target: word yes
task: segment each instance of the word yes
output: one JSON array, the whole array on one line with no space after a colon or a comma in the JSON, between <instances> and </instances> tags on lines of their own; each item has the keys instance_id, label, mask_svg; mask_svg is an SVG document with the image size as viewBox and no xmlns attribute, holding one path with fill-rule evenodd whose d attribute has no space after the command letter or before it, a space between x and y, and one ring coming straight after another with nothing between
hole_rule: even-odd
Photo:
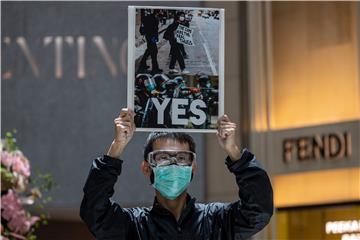
<instances>
[{"instance_id":1,"label":"word yes","mask_svg":"<svg viewBox=\"0 0 360 240\"><path fill-rule=\"evenodd\" d=\"M172 99L171 106L171 119L173 125L187 125L189 120L195 125L202 125L206 120L206 113L200 108L205 108L207 107L204 101L198 99L191 101L189 109L191 113L196 116L190 116L189 119L185 118L180 118L181 116L186 114L186 108L189 104L189 99L175 98L165 98L161 104L157 98L151 98L151 100L154 104L157 110L157 124L164 124L164 112L170 101Z\"/></svg>"}]
</instances>

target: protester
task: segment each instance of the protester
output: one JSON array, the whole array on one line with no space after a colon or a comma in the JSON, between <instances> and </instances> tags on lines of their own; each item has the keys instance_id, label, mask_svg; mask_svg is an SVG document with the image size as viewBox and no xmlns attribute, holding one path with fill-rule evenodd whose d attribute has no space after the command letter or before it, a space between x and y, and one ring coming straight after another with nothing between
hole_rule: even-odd
<instances>
[{"instance_id":1,"label":"protester","mask_svg":"<svg viewBox=\"0 0 360 240\"><path fill-rule=\"evenodd\" d=\"M185 15L185 17L183 21L181 21L181 25L183 25L189 28L190 26L190 22L191 20L188 15ZM188 59L189 58L187 53L186 53L184 44L179 44L180 50L184 58L184 59Z\"/></svg>"},{"instance_id":2,"label":"protester","mask_svg":"<svg viewBox=\"0 0 360 240\"><path fill-rule=\"evenodd\" d=\"M181 50L181 46L182 44L177 42L175 35L175 32L181 22L182 23L185 19L185 14L182 12L177 12L174 18L174 19L173 23L169 25L164 34L164 38L169 41L170 45L170 55L171 57L169 67L169 73L178 73L179 71L175 69L175 65L177 61L178 62L181 70L181 73L186 74L190 73L189 71L185 69L185 63L183 54Z\"/></svg>"},{"instance_id":3,"label":"protester","mask_svg":"<svg viewBox=\"0 0 360 240\"><path fill-rule=\"evenodd\" d=\"M144 53L142 59L141 59L139 68L137 72L142 73L147 72L148 65L147 67L146 63L147 59L150 55L151 56L152 64L152 68L151 72L152 74L161 73L163 69L160 69L158 64L157 57L158 51L157 44L159 37L158 35L159 29L158 30L159 21L158 17L159 11L155 9L151 14L151 12L147 14L144 12L141 16L141 24L140 33L144 35L147 43L147 48Z\"/></svg>"},{"instance_id":4,"label":"protester","mask_svg":"<svg viewBox=\"0 0 360 240\"><path fill-rule=\"evenodd\" d=\"M151 239L247 239L265 227L268 223L273 213L273 192L269 178L265 171L252 153L245 149L240 151L235 142L235 135L236 125L225 115L219 118L217 137L220 146L228 155L225 162L230 172L234 174L239 188L239 200L232 203L211 203L205 204L199 203L187 193L187 188L195 175L197 166L196 158L195 143L189 134L181 133L153 132L147 138L144 149L144 160L141 164L141 170L150 181L155 190L155 199L152 207L123 208L118 204L111 200L114 193L114 186L122 170L122 161L119 157L133 136L135 131L134 112L129 109L122 109L119 117L115 119L115 137L106 155L98 158L92 162L91 169L84 188L84 195L81 205L80 216L85 221L93 235L99 240L138 239L146 240ZM134 158L126 164L134 164Z\"/></svg>"}]
</instances>

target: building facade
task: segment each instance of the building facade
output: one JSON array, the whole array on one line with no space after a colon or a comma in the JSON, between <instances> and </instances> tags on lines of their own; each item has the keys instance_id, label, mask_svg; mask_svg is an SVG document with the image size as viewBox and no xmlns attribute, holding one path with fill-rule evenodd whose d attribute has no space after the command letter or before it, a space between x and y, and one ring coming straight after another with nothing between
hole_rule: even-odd
<instances>
[{"instance_id":1,"label":"building facade","mask_svg":"<svg viewBox=\"0 0 360 240\"><path fill-rule=\"evenodd\" d=\"M237 68L232 68L226 77L226 112L240 123L239 142L254 152L270 173L274 189L275 213L270 226L253 238L258 239L360 239L360 156L359 152L360 116L360 80L359 76L360 30L360 13L359 2L248 2L247 4L237 3L238 12L227 11L228 18L227 27L234 29L227 32L226 38L229 42L237 41L229 45L238 50ZM237 196L230 176L225 176L221 183L212 182L213 177L221 174L219 163L211 160L216 153L211 150L215 142L208 135L206 149L207 159L210 163L207 167L207 196L209 200L223 199L231 201ZM227 56L226 66L231 65L233 56ZM229 99L236 100L237 104L229 104ZM232 36L237 28L237 36Z\"/></svg>"}]
</instances>

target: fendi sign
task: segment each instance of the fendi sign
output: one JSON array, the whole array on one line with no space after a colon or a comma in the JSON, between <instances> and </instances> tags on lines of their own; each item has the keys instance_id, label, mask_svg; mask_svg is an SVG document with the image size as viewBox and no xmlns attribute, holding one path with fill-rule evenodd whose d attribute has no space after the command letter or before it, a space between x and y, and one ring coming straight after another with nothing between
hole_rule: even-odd
<instances>
[{"instance_id":1,"label":"fendi sign","mask_svg":"<svg viewBox=\"0 0 360 240\"><path fill-rule=\"evenodd\" d=\"M308 136L304 136L293 138L285 138L282 143L283 161L286 163L296 160L297 161L313 160L322 159L342 159L348 157L350 157L352 153L351 134L350 132L345 132L341 133L335 132L334 133L324 134L317 134Z\"/></svg>"}]
</instances>

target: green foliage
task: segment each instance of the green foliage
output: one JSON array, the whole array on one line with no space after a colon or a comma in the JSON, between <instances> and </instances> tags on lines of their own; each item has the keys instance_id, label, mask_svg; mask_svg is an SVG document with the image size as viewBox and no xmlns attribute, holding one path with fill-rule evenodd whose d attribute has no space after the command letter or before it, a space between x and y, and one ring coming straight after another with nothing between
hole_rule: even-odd
<instances>
[{"instance_id":1,"label":"green foliage","mask_svg":"<svg viewBox=\"0 0 360 240\"><path fill-rule=\"evenodd\" d=\"M7 169L2 165L1 166L1 191L5 191L13 187L15 183L15 178L13 174Z\"/></svg>"},{"instance_id":2,"label":"green foliage","mask_svg":"<svg viewBox=\"0 0 360 240\"><path fill-rule=\"evenodd\" d=\"M36 177L31 179L31 181L32 185L36 185L39 189L42 192L46 192L53 188L54 183L52 175L49 173L43 174L37 171L36 173Z\"/></svg>"},{"instance_id":3,"label":"green foliage","mask_svg":"<svg viewBox=\"0 0 360 240\"><path fill-rule=\"evenodd\" d=\"M19 150L19 149L16 143L16 138L14 136L17 132L17 130L15 129L11 132L6 132L5 137L5 143L6 147L5 145L7 151L12 152L18 150Z\"/></svg>"},{"instance_id":4,"label":"green foliage","mask_svg":"<svg viewBox=\"0 0 360 240\"><path fill-rule=\"evenodd\" d=\"M2 166L1 167L1 180L4 181L8 182L12 182L14 178L14 176L9 170Z\"/></svg>"}]
</instances>

